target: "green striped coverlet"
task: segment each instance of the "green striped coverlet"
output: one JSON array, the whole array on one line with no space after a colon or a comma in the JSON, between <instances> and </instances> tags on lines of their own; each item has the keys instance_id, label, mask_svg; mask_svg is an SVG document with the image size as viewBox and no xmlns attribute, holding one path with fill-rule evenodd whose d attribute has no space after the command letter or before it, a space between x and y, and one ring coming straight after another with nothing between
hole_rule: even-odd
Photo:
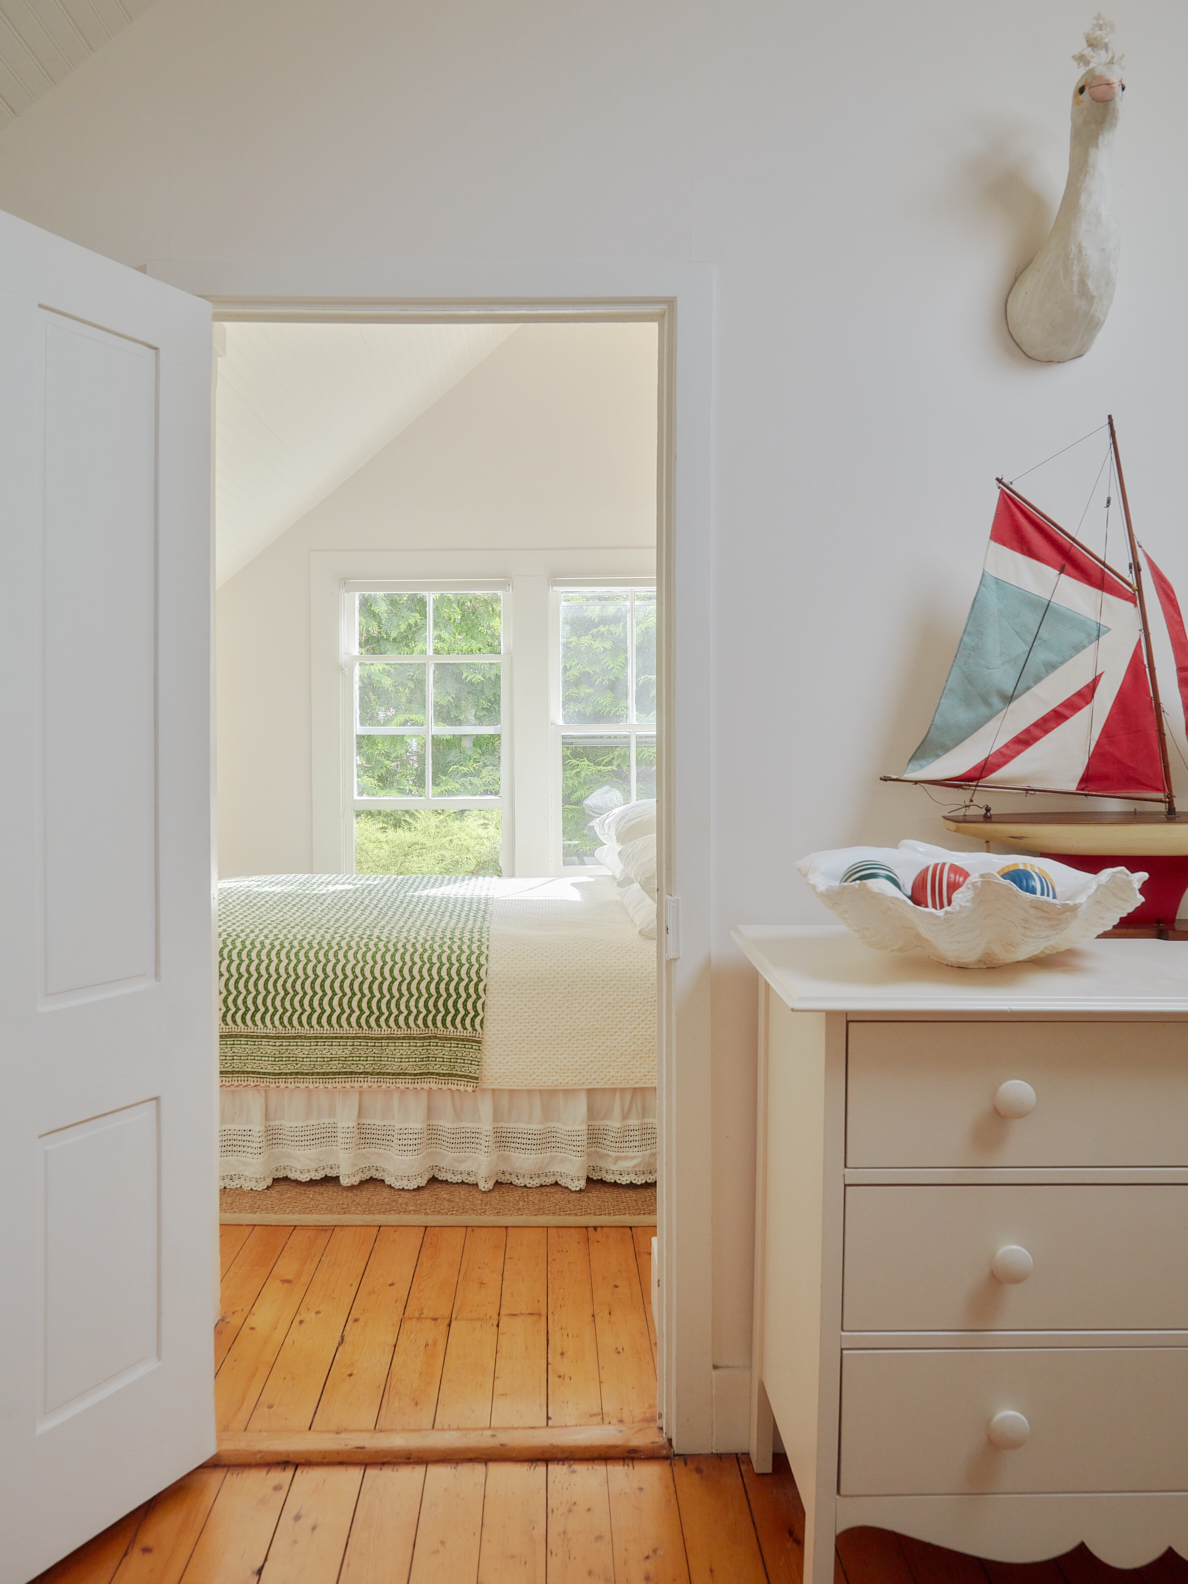
<instances>
[{"instance_id":1,"label":"green striped coverlet","mask_svg":"<svg viewBox=\"0 0 1188 1584\"><path fill-rule=\"evenodd\" d=\"M223 1085L476 1088L480 1074L493 882L479 877L319 875L241 876L219 886L220 1064Z\"/></svg>"}]
</instances>

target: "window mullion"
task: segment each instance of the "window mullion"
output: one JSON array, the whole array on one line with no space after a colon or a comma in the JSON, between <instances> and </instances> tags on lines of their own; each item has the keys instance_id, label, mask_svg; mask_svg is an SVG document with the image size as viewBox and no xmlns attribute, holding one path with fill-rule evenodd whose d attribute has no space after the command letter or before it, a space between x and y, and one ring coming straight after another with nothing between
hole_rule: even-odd
<instances>
[{"instance_id":1,"label":"window mullion","mask_svg":"<svg viewBox=\"0 0 1188 1584\"><path fill-rule=\"evenodd\" d=\"M435 648L434 625L434 613L435 601L433 593L429 592L426 599L426 648L427 656L425 664L425 716L426 732L424 742L424 788L426 801L432 797L433 687L434 675L432 658Z\"/></svg>"},{"instance_id":2,"label":"window mullion","mask_svg":"<svg viewBox=\"0 0 1188 1584\"><path fill-rule=\"evenodd\" d=\"M628 627L628 691L627 724L633 723L635 717L635 675L636 667L635 644L635 591L633 587L629 592ZM634 768L632 785L634 798Z\"/></svg>"}]
</instances>

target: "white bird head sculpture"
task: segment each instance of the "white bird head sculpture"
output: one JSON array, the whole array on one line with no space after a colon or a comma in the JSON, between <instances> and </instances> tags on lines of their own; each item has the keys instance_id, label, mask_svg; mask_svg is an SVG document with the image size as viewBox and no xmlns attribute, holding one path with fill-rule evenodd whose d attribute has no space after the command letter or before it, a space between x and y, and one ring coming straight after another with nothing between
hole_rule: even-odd
<instances>
[{"instance_id":1,"label":"white bird head sculpture","mask_svg":"<svg viewBox=\"0 0 1188 1584\"><path fill-rule=\"evenodd\" d=\"M1121 241L1114 209L1110 163L1113 137L1120 118L1125 85L1122 58L1114 53L1111 42L1114 25L1098 13L1085 36L1085 46L1072 59L1085 69L1073 88L1069 171L1065 191L1051 233L1031 264L1019 276L1007 300L1007 323L1014 340L1028 356L1038 361L1063 362L1083 355L1092 346L1113 302Z\"/></svg>"},{"instance_id":2,"label":"white bird head sculpture","mask_svg":"<svg viewBox=\"0 0 1188 1584\"><path fill-rule=\"evenodd\" d=\"M1115 54L1110 42L1115 26L1099 13L1085 36L1086 46L1072 56L1073 62L1086 68L1074 88L1072 100L1072 117L1073 137L1098 135L1116 127L1126 86L1123 76L1124 58Z\"/></svg>"}]
</instances>

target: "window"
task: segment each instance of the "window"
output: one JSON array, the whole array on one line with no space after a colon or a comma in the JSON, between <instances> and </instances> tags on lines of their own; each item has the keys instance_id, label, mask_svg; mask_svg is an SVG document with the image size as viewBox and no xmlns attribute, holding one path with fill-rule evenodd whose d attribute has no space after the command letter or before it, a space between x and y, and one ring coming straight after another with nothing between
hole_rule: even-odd
<instances>
[{"instance_id":1,"label":"window","mask_svg":"<svg viewBox=\"0 0 1188 1584\"><path fill-rule=\"evenodd\" d=\"M344 670L349 678L353 723L344 772L350 787L343 802L351 821L356 873L501 873L503 866L504 753L504 588L496 586L470 588L347 583L344 588Z\"/></svg>"},{"instance_id":2,"label":"window","mask_svg":"<svg viewBox=\"0 0 1188 1584\"><path fill-rule=\"evenodd\" d=\"M551 875L570 863L593 863L592 812L582 806L596 794L611 802L653 795L655 783L655 555L644 547L594 549L311 551L311 857L316 872ZM567 665L564 690L561 666L563 617Z\"/></svg>"},{"instance_id":3,"label":"window","mask_svg":"<svg viewBox=\"0 0 1188 1584\"><path fill-rule=\"evenodd\" d=\"M556 731L560 738L562 865L592 864L599 841L591 829L592 821L607 809L656 794L656 596L654 584L562 585L555 588L560 663Z\"/></svg>"}]
</instances>

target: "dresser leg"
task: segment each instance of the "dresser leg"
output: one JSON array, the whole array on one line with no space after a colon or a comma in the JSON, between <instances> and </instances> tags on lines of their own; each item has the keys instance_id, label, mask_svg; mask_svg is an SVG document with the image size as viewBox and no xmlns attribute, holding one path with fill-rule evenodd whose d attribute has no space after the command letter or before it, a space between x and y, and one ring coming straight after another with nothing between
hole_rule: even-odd
<instances>
[{"instance_id":1,"label":"dresser leg","mask_svg":"<svg viewBox=\"0 0 1188 1584\"><path fill-rule=\"evenodd\" d=\"M833 1523L821 1523L821 1515L806 1510L803 1584L834 1584L836 1535Z\"/></svg>"},{"instance_id":2,"label":"dresser leg","mask_svg":"<svg viewBox=\"0 0 1188 1584\"><path fill-rule=\"evenodd\" d=\"M762 1380L756 1373L752 1389L750 1459L756 1473L766 1474L771 1472L773 1464L773 1443L774 1417Z\"/></svg>"}]
</instances>

